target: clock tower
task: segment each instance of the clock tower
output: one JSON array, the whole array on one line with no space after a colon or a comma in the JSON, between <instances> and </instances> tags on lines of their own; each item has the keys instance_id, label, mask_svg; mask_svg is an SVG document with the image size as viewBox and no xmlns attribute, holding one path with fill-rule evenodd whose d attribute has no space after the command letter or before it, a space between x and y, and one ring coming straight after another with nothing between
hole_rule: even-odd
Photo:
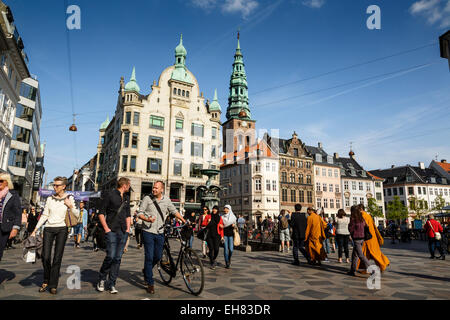
<instances>
[{"instance_id":1,"label":"clock tower","mask_svg":"<svg viewBox=\"0 0 450 320\"><path fill-rule=\"evenodd\" d=\"M255 143L256 134L255 127L255 121L251 117L248 101L248 91L247 80L243 60L243 56L241 52L238 31L237 42L237 48L234 57L233 70L230 81L228 104L226 115L227 121L222 125L223 141L223 150L225 154L229 154L238 151Z\"/></svg>"}]
</instances>

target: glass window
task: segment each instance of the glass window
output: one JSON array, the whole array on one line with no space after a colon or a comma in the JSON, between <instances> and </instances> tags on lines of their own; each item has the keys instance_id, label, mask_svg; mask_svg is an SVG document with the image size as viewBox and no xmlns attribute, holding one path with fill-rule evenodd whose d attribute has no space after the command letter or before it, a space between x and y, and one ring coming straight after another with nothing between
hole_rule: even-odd
<instances>
[{"instance_id":1,"label":"glass window","mask_svg":"<svg viewBox=\"0 0 450 320\"><path fill-rule=\"evenodd\" d=\"M298 154L298 149L296 148L294 148L293 151L295 157L298 157L299 153Z\"/></svg>"},{"instance_id":2,"label":"glass window","mask_svg":"<svg viewBox=\"0 0 450 320\"><path fill-rule=\"evenodd\" d=\"M216 158L217 157L216 150L217 149L216 146L213 145L211 148L211 156L212 158Z\"/></svg>"},{"instance_id":3,"label":"glass window","mask_svg":"<svg viewBox=\"0 0 450 320\"><path fill-rule=\"evenodd\" d=\"M307 201L308 203L312 203L313 199L312 195L312 191L307 191Z\"/></svg>"},{"instance_id":4,"label":"glass window","mask_svg":"<svg viewBox=\"0 0 450 320\"><path fill-rule=\"evenodd\" d=\"M124 148L128 148L129 147L129 143L130 133L129 131L125 131L124 134L123 146ZM104 138L103 136L102 138Z\"/></svg>"},{"instance_id":5,"label":"glass window","mask_svg":"<svg viewBox=\"0 0 450 320\"><path fill-rule=\"evenodd\" d=\"M291 202L296 202L296 190L291 190Z\"/></svg>"},{"instance_id":6,"label":"glass window","mask_svg":"<svg viewBox=\"0 0 450 320\"><path fill-rule=\"evenodd\" d=\"M204 126L201 124L192 123L191 130L191 135L194 136L203 137L204 133Z\"/></svg>"},{"instance_id":7,"label":"glass window","mask_svg":"<svg viewBox=\"0 0 450 320\"><path fill-rule=\"evenodd\" d=\"M282 201L286 202L287 200L287 189L282 189Z\"/></svg>"},{"instance_id":8,"label":"glass window","mask_svg":"<svg viewBox=\"0 0 450 320\"><path fill-rule=\"evenodd\" d=\"M287 182L287 172L282 172L281 182L282 181L283 182Z\"/></svg>"},{"instance_id":9,"label":"glass window","mask_svg":"<svg viewBox=\"0 0 450 320\"><path fill-rule=\"evenodd\" d=\"M138 112L134 112L133 123L134 126L139 126L140 113Z\"/></svg>"},{"instance_id":10,"label":"glass window","mask_svg":"<svg viewBox=\"0 0 450 320\"><path fill-rule=\"evenodd\" d=\"M356 183L355 181L352 181L352 190L357 190Z\"/></svg>"},{"instance_id":11,"label":"glass window","mask_svg":"<svg viewBox=\"0 0 450 320\"><path fill-rule=\"evenodd\" d=\"M399 195L403 195L404 193L403 188L399 188Z\"/></svg>"},{"instance_id":12,"label":"glass window","mask_svg":"<svg viewBox=\"0 0 450 320\"><path fill-rule=\"evenodd\" d=\"M162 164L162 160L161 159L153 158L148 158L147 161L147 173L154 173L158 174L161 173Z\"/></svg>"},{"instance_id":13,"label":"glass window","mask_svg":"<svg viewBox=\"0 0 450 320\"><path fill-rule=\"evenodd\" d=\"M31 131L22 127L16 125L14 127L12 139L21 142L29 144L31 133Z\"/></svg>"},{"instance_id":14,"label":"glass window","mask_svg":"<svg viewBox=\"0 0 450 320\"><path fill-rule=\"evenodd\" d=\"M161 137L153 136L149 136L148 141L148 148L149 150L158 151L163 151L163 138Z\"/></svg>"},{"instance_id":15,"label":"glass window","mask_svg":"<svg viewBox=\"0 0 450 320\"><path fill-rule=\"evenodd\" d=\"M344 190L349 190L349 185L348 181L344 181Z\"/></svg>"},{"instance_id":16,"label":"glass window","mask_svg":"<svg viewBox=\"0 0 450 320\"><path fill-rule=\"evenodd\" d=\"M324 208L328 208L328 199L324 198L326 199L323 199L323 204Z\"/></svg>"},{"instance_id":17,"label":"glass window","mask_svg":"<svg viewBox=\"0 0 450 320\"><path fill-rule=\"evenodd\" d=\"M299 180L299 184L303 184L304 182L304 178L303 174L299 174L298 177Z\"/></svg>"},{"instance_id":18,"label":"glass window","mask_svg":"<svg viewBox=\"0 0 450 320\"><path fill-rule=\"evenodd\" d=\"M271 191L271 181L267 179L266 180L266 191Z\"/></svg>"},{"instance_id":19,"label":"glass window","mask_svg":"<svg viewBox=\"0 0 450 320\"><path fill-rule=\"evenodd\" d=\"M290 173L290 181L291 183L295 183L295 173Z\"/></svg>"},{"instance_id":20,"label":"glass window","mask_svg":"<svg viewBox=\"0 0 450 320\"><path fill-rule=\"evenodd\" d=\"M408 187L408 194L410 195L414 195L414 188L412 187Z\"/></svg>"},{"instance_id":21,"label":"glass window","mask_svg":"<svg viewBox=\"0 0 450 320\"><path fill-rule=\"evenodd\" d=\"M37 90L38 89L23 82L22 81L20 92L20 96L31 100L34 101L36 100ZM11 68L10 71L12 70Z\"/></svg>"},{"instance_id":22,"label":"glass window","mask_svg":"<svg viewBox=\"0 0 450 320\"><path fill-rule=\"evenodd\" d=\"M338 193L340 192L340 189L338 184L336 184L335 187L335 192Z\"/></svg>"},{"instance_id":23,"label":"glass window","mask_svg":"<svg viewBox=\"0 0 450 320\"><path fill-rule=\"evenodd\" d=\"M307 175L307 182L305 183L310 184L311 184L311 180L312 182L311 177L310 175ZM308 201L311 202L313 201Z\"/></svg>"},{"instance_id":24,"label":"glass window","mask_svg":"<svg viewBox=\"0 0 450 320\"><path fill-rule=\"evenodd\" d=\"M182 119L176 119L176 130L178 131L182 131L184 126L184 120Z\"/></svg>"},{"instance_id":25,"label":"glass window","mask_svg":"<svg viewBox=\"0 0 450 320\"><path fill-rule=\"evenodd\" d=\"M329 184L329 192L333 192L333 184Z\"/></svg>"},{"instance_id":26,"label":"glass window","mask_svg":"<svg viewBox=\"0 0 450 320\"><path fill-rule=\"evenodd\" d=\"M255 179L255 190L257 191L261 191L261 179Z\"/></svg>"},{"instance_id":27,"label":"glass window","mask_svg":"<svg viewBox=\"0 0 450 320\"><path fill-rule=\"evenodd\" d=\"M272 182L272 189L273 191L277 191L277 182L278 181L274 180Z\"/></svg>"},{"instance_id":28,"label":"glass window","mask_svg":"<svg viewBox=\"0 0 450 320\"><path fill-rule=\"evenodd\" d=\"M17 104L16 109L16 117L27 121L32 122L33 120L34 109L24 106L21 104Z\"/></svg>"},{"instance_id":29,"label":"glass window","mask_svg":"<svg viewBox=\"0 0 450 320\"><path fill-rule=\"evenodd\" d=\"M301 202L305 202L304 192L305 191L301 190L299 192L299 201Z\"/></svg>"},{"instance_id":30,"label":"glass window","mask_svg":"<svg viewBox=\"0 0 450 320\"><path fill-rule=\"evenodd\" d=\"M318 181L316 184L316 191L321 191L321 185Z\"/></svg>"},{"instance_id":31,"label":"glass window","mask_svg":"<svg viewBox=\"0 0 450 320\"><path fill-rule=\"evenodd\" d=\"M328 169L328 177L332 177L332 169Z\"/></svg>"},{"instance_id":32,"label":"glass window","mask_svg":"<svg viewBox=\"0 0 450 320\"><path fill-rule=\"evenodd\" d=\"M359 182L359 190L363 191L364 190L363 186L363 182Z\"/></svg>"},{"instance_id":33,"label":"glass window","mask_svg":"<svg viewBox=\"0 0 450 320\"><path fill-rule=\"evenodd\" d=\"M8 163L9 166L13 166L21 168L26 168L28 152L22 150L12 149L10 151Z\"/></svg>"},{"instance_id":34,"label":"glass window","mask_svg":"<svg viewBox=\"0 0 450 320\"><path fill-rule=\"evenodd\" d=\"M122 171L125 172L127 171L128 165L128 157L127 155L123 155L122 158Z\"/></svg>"},{"instance_id":35,"label":"glass window","mask_svg":"<svg viewBox=\"0 0 450 320\"><path fill-rule=\"evenodd\" d=\"M131 124L131 112L126 112L125 120L125 124Z\"/></svg>"},{"instance_id":36,"label":"glass window","mask_svg":"<svg viewBox=\"0 0 450 320\"><path fill-rule=\"evenodd\" d=\"M190 177L196 177L201 178L202 176L200 172L203 166L204 165L200 164L191 163L190 168Z\"/></svg>"},{"instance_id":37,"label":"glass window","mask_svg":"<svg viewBox=\"0 0 450 320\"><path fill-rule=\"evenodd\" d=\"M217 129L216 127L212 127L212 139L217 139Z\"/></svg>"},{"instance_id":38,"label":"glass window","mask_svg":"<svg viewBox=\"0 0 450 320\"><path fill-rule=\"evenodd\" d=\"M160 129L164 129L164 118L162 117L151 115L150 118L150 128Z\"/></svg>"},{"instance_id":39,"label":"glass window","mask_svg":"<svg viewBox=\"0 0 450 320\"><path fill-rule=\"evenodd\" d=\"M337 179L338 175L338 171L336 168L334 171L334 175Z\"/></svg>"},{"instance_id":40,"label":"glass window","mask_svg":"<svg viewBox=\"0 0 450 320\"><path fill-rule=\"evenodd\" d=\"M338 199L336 199L336 209L340 209L340 200Z\"/></svg>"},{"instance_id":41,"label":"glass window","mask_svg":"<svg viewBox=\"0 0 450 320\"><path fill-rule=\"evenodd\" d=\"M203 157L203 145L202 143L192 142L191 143L191 156Z\"/></svg>"},{"instance_id":42,"label":"glass window","mask_svg":"<svg viewBox=\"0 0 450 320\"><path fill-rule=\"evenodd\" d=\"M183 139L179 138L175 138L175 153L177 153L182 154L183 152Z\"/></svg>"},{"instance_id":43,"label":"glass window","mask_svg":"<svg viewBox=\"0 0 450 320\"><path fill-rule=\"evenodd\" d=\"M130 172L136 172L136 156L131 156L130 167Z\"/></svg>"},{"instance_id":44,"label":"glass window","mask_svg":"<svg viewBox=\"0 0 450 320\"><path fill-rule=\"evenodd\" d=\"M326 192L327 192L327 185L325 182L323 185L323 191Z\"/></svg>"},{"instance_id":45,"label":"glass window","mask_svg":"<svg viewBox=\"0 0 450 320\"><path fill-rule=\"evenodd\" d=\"M174 175L179 176L183 175L182 174L182 161L180 160L174 160Z\"/></svg>"},{"instance_id":46,"label":"glass window","mask_svg":"<svg viewBox=\"0 0 450 320\"><path fill-rule=\"evenodd\" d=\"M138 133L133 133L132 136L132 148L137 148L138 138Z\"/></svg>"},{"instance_id":47,"label":"glass window","mask_svg":"<svg viewBox=\"0 0 450 320\"><path fill-rule=\"evenodd\" d=\"M326 177L326 169L324 168L322 168L322 176Z\"/></svg>"}]
</instances>

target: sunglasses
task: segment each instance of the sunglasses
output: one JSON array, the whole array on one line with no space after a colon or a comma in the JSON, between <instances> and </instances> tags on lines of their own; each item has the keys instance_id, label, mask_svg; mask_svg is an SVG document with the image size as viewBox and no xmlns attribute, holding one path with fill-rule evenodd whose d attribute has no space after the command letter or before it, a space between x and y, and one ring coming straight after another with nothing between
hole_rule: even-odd
<instances>
[{"instance_id":1,"label":"sunglasses","mask_svg":"<svg viewBox=\"0 0 450 320\"><path fill-rule=\"evenodd\" d=\"M63 184L54 184L53 187L64 186Z\"/></svg>"},{"instance_id":2,"label":"sunglasses","mask_svg":"<svg viewBox=\"0 0 450 320\"><path fill-rule=\"evenodd\" d=\"M0 183L2 183L6 181L7 180L0 180Z\"/></svg>"}]
</instances>

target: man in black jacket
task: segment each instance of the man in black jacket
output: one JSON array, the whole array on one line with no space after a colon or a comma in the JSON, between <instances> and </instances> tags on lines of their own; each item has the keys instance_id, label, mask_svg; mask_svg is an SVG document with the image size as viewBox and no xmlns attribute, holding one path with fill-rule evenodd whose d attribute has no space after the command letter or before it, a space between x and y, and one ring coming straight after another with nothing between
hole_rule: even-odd
<instances>
[{"instance_id":1,"label":"man in black jacket","mask_svg":"<svg viewBox=\"0 0 450 320\"><path fill-rule=\"evenodd\" d=\"M302 207L301 204L295 204L295 212L292 213L290 221L290 226L292 229L293 253L294 260L293 265L300 265L298 254L298 249L307 260L310 264L310 259L305 249L305 244L304 242L305 238L305 234L307 226L307 218L305 214L300 212Z\"/></svg>"}]
</instances>

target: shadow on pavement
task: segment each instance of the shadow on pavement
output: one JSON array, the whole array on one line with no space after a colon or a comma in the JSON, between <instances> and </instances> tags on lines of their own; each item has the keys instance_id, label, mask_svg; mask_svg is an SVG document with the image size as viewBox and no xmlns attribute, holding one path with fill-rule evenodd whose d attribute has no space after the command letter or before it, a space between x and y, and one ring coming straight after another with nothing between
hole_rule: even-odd
<instances>
[{"instance_id":1,"label":"shadow on pavement","mask_svg":"<svg viewBox=\"0 0 450 320\"><path fill-rule=\"evenodd\" d=\"M429 275L412 273L408 272L392 271L393 270L389 271L392 273L400 274L402 275L416 277L431 280L443 281L450 282L450 278L448 278L433 276Z\"/></svg>"},{"instance_id":2,"label":"shadow on pavement","mask_svg":"<svg viewBox=\"0 0 450 320\"><path fill-rule=\"evenodd\" d=\"M81 280L82 282L86 282L91 284L93 288L96 288L96 286L98 282L99 276L99 272L91 269L86 269L88 270L83 270L81 273Z\"/></svg>"},{"instance_id":3,"label":"shadow on pavement","mask_svg":"<svg viewBox=\"0 0 450 320\"><path fill-rule=\"evenodd\" d=\"M43 281L43 268L32 273L31 275L20 281L19 282L20 285L26 287L33 285L33 284L39 287L40 287Z\"/></svg>"},{"instance_id":4,"label":"shadow on pavement","mask_svg":"<svg viewBox=\"0 0 450 320\"><path fill-rule=\"evenodd\" d=\"M12 272L4 269L0 269L0 285L5 281L9 281L15 278L16 277L15 273Z\"/></svg>"}]
</instances>

